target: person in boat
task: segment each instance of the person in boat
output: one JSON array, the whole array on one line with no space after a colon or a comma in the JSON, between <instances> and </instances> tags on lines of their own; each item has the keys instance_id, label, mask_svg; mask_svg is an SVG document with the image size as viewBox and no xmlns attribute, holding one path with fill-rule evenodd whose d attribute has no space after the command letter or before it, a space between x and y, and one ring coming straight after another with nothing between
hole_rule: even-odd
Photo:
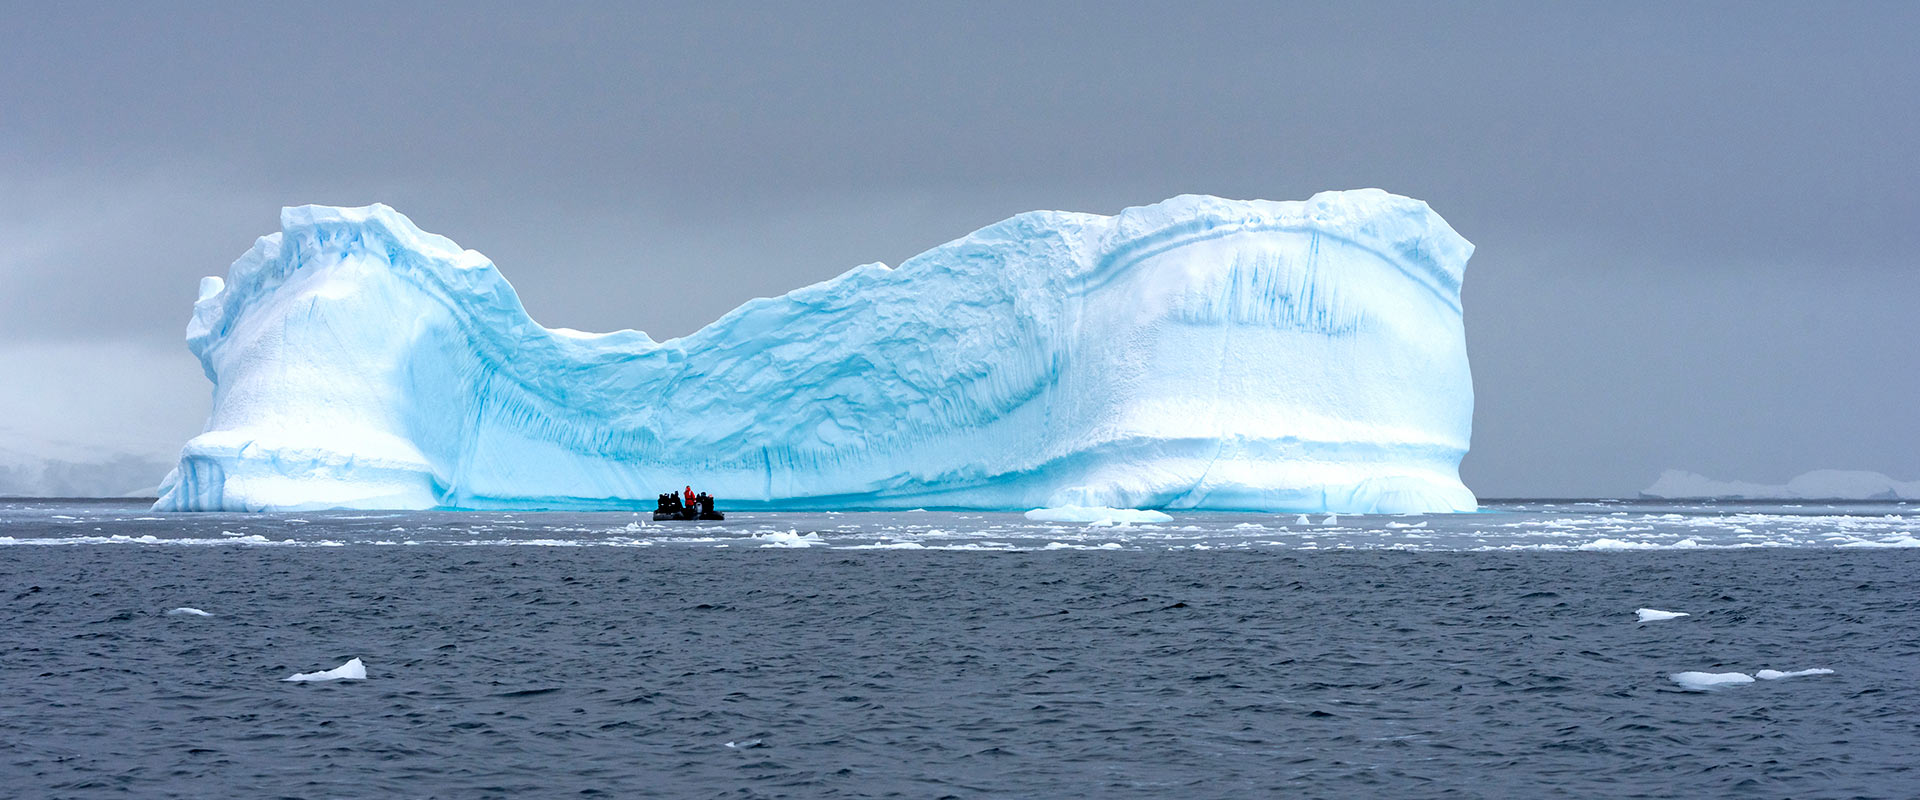
<instances>
[{"instance_id":1,"label":"person in boat","mask_svg":"<svg viewBox=\"0 0 1920 800\"><path fill-rule=\"evenodd\" d=\"M696 495L689 484L683 489L684 504L687 509L697 509L696 502Z\"/></svg>"}]
</instances>

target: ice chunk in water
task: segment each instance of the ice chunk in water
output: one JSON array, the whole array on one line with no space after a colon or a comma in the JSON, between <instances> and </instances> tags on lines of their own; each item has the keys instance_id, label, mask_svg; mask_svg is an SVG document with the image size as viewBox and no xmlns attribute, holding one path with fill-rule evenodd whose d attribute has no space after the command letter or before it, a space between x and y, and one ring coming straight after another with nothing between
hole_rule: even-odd
<instances>
[{"instance_id":1,"label":"ice chunk in water","mask_svg":"<svg viewBox=\"0 0 1920 800\"><path fill-rule=\"evenodd\" d=\"M298 682L344 680L364 680L367 676L366 671L361 659L355 657L335 669L320 672L298 673L283 679L283 681Z\"/></svg>"},{"instance_id":2,"label":"ice chunk in water","mask_svg":"<svg viewBox=\"0 0 1920 800\"><path fill-rule=\"evenodd\" d=\"M1670 679L1685 689L1696 691L1705 691L1729 686L1753 683L1755 678L1740 672L1716 673L1690 671L1671 674Z\"/></svg>"},{"instance_id":3,"label":"ice chunk in water","mask_svg":"<svg viewBox=\"0 0 1920 800\"><path fill-rule=\"evenodd\" d=\"M1582 550L1625 550L1654 549L1659 547L1657 543L1647 542L1636 542L1607 538L1602 538L1585 544L1580 545L1577 549Z\"/></svg>"},{"instance_id":4,"label":"ice chunk in water","mask_svg":"<svg viewBox=\"0 0 1920 800\"><path fill-rule=\"evenodd\" d=\"M804 548L827 543L815 531L802 535L791 529L785 532L773 532L752 537L756 540L762 542L761 547Z\"/></svg>"},{"instance_id":5,"label":"ice chunk in water","mask_svg":"<svg viewBox=\"0 0 1920 800\"><path fill-rule=\"evenodd\" d=\"M1832 674L1835 670L1822 668L1815 668L1802 670L1786 672L1774 670L1762 670L1756 673L1755 677L1764 680L1775 680L1785 678Z\"/></svg>"},{"instance_id":6,"label":"ice chunk in water","mask_svg":"<svg viewBox=\"0 0 1920 800\"><path fill-rule=\"evenodd\" d=\"M1639 622L1662 621L1691 615L1686 612L1675 612L1646 608L1641 608L1636 610Z\"/></svg>"}]
</instances>

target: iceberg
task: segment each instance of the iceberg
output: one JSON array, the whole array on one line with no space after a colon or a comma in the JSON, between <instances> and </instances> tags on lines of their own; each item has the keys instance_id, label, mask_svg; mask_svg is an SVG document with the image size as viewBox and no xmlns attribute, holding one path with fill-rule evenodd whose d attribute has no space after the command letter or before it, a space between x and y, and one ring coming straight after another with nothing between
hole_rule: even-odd
<instances>
[{"instance_id":1,"label":"iceberg","mask_svg":"<svg viewBox=\"0 0 1920 800\"><path fill-rule=\"evenodd\" d=\"M1358 513L1452 512L1477 507L1457 468L1469 445L1473 397L1458 293L1472 246L1421 201L1369 189L1318 194L1303 202L1239 201L1190 194L1110 216L1052 211L1024 213L890 267L872 263L779 297L752 300L689 336L660 342L634 329L598 335L536 325L493 263L383 206L284 208L280 232L263 237L221 277L203 278L186 339L213 385L212 412L162 485L155 510L450 509L631 509L690 482L734 508L845 509L1102 507Z\"/></svg>"}]
</instances>

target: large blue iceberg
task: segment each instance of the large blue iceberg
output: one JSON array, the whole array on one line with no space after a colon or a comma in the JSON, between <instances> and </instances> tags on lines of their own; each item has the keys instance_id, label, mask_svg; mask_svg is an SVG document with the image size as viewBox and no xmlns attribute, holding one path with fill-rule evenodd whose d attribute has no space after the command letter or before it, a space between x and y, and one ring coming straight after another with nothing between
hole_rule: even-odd
<instances>
[{"instance_id":1,"label":"large blue iceberg","mask_svg":"<svg viewBox=\"0 0 1920 800\"><path fill-rule=\"evenodd\" d=\"M640 331L591 334L536 325L493 263L383 206L285 208L280 232L262 238L221 278L204 278L186 338L214 385L212 413L161 488L157 510L286 510L324 508L650 508L656 494L691 483L734 508L1025 508L1060 505L1365 513L1474 510L1477 501L1457 475L1470 438L1472 392L1458 291L1472 247L1424 203L1373 189L1319 194L1304 202L1237 201L1190 195L1108 216L1060 212L1024 213L912 258L896 269L873 263L779 297L752 300L691 335L658 343Z\"/></svg>"}]
</instances>

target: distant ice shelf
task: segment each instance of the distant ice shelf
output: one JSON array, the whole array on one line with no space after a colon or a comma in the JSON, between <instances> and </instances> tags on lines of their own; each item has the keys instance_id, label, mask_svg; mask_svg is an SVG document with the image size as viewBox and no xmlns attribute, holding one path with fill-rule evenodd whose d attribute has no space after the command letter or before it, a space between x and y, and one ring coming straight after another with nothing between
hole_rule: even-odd
<instances>
[{"instance_id":1,"label":"distant ice shelf","mask_svg":"<svg viewBox=\"0 0 1920 800\"><path fill-rule=\"evenodd\" d=\"M693 483L733 508L1220 509L1353 513L1471 511L1477 502L1457 474L1469 445L1473 398L1458 293L1472 247L1423 202L1371 189L1319 194L1303 202L1237 201L1190 195L1108 216L1050 211L1022 214L921 254L894 269L873 263L779 297L752 300L688 337L659 342L635 330L596 335L535 324L493 264L384 206L285 208L280 224L220 277L204 278L186 338L215 388L206 430L186 444L155 509L224 510L649 507L657 493Z\"/></svg>"},{"instance_id":2,"label":"distant ice shelf","mask_svg":"<svg viewBox=\"0 0 1920 800\"><path fill-rule=\"evenodd\" d=\"M1641 492L1644 497L1668 499L1791 499L1814 500L1920 500L1920 481L1898 481L1878 472L1843 470L1818 470L1805 473L1782 485L1717 480L1683 470L1666 470L1654 484Z\"/></svg>"}]
</instances>

